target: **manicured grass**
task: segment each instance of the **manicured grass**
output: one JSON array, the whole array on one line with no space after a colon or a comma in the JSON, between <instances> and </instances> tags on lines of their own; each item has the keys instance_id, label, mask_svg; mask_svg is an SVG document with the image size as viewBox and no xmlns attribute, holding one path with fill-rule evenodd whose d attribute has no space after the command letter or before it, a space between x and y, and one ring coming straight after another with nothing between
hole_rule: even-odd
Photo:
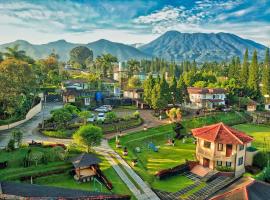
<instances>
[{"instance_id":1,"label":"manicured grass","mask_svg":"<svg viewBox=\"0 0 270 200\"><path fill-rule=\"evenodd\" d=\"M129 155L124 157L127 162L131 165L132 159L137 158L139 163L133 169L146 181L154 188L166 191L175 192L194 182L183 176L178 176L170 178L169 179L160 181L153 175L158 171L162 169L166 169L184 163L185 159L194 160L195 145L190 141L187 143L183 144L182 141L176 141L175 146L170 146L166 145L167 139L169 137L173 137L173 132L170 124L156 128L152 128L147 131L142 131L135 134L128 135L120 138L122 145L127 146L129 151ZM148 144L152 142L159 148L158 152L154 152L154 151L148 148ZM122 149L115 149L115 140L110 140L111 146L122 156ZM141 149L141 153L136 153L134 150L137 146Z\"/></svg>"},{"instance_id":2,"label":"manicured grass","mask_svg":"<svg viewBox=\"0 0 270 200\"><path fill-rule=\"evenodd\" d=\"M75 181L72 176L70 176L68 172L72 169L72 163L59 160L53 161L49 161L48 164L43 164L33 165L27 168L23 167L23 159L27 153L30 148L25 146L25 148L21 148L11 152L3 151L5 150L0 151L0 162L8 160L8 167L0 170L0 180L20 181L20 177L27 176L34 176L42 173L49 173L53 171L62 170L64 173L45 176L34 179L34 183L38 184L77 189L92 191L95 190L94 183L84 183L80 184ZM102 161L100 165L101 169L105 175L112 183L115 188L111 191L117 194L131 194L131 193L125 184L121 180L112 167L103 156L99 156ZM39 152L43 152L49 154L52 148L35 147L31 147L32 152L38 151ZM106 187L102 185L102 192L109 192ZM76 155L77 154L69 153L69 157ZM96 184L96 188L100 189L100 185Z\"/></svg>"},{"instance_id":3,"label":"manicured grass","mask_svg":"<svg viewBox=\"0 0 270 200\"><path fill-rule=\"evenodd\" d=\"M96 190L108 193L110 192L103 184L102 186L102 190L100 184L96 183L95 185L93 181L85 183L78 183L78 182L74 180L74 178L67 173L63 173L65 174L60 174L43 177L35 179L34 183L44 185L60 187L68 188L85 190L90 191L94 191ZM100 167L102 171L109 180L110 181L111 181L114 188L111 192L117 194L131 194L131 193L127 187L121 180L120 178L104 157L100 156L101 161Z\"/></svg>"},{"instance_id":4,"label":"manicured grass","mask_svg":"<svg viewBox=\"0 0 270 200\"><path fill-rule=\"evenodd\" d=\"M251 136L254 137L254 141L252 142L252 146L257 147L255 148L262 149L264 146L265 139L269 144L270 136L270 126L259 125L253 124L240 124L233 127L235 128L246 133Z\"/></svg>"},{"instance_id":5,"label":"manicured grass","mask_svg":"<svg viewBox=\"0 0 270 200\"><path fill-rule=\"evenodd\" d=\"M154 188L170 192L175 192L193 183L194 182L183 176L176 176L160 181L154 176L157 171L164 169L171 168L184 163L186 159L191 160L195 160L195 146L192 138L187 139L185 143L181 140L176 140L175 147L166 145L168 138L173 138L175 134L172 129L172 124L158 126L160 127L151 128L146 131L140 131L121 137L120 142L123 147L126 146L128 149L128 156L123 156L126 161L131 165L132 160L136 158L138 159L138 164L133 168L138 174ZM184 128L181 133L188 134L191 129L215 123L222 122L229 124L235 124L244 122L245 120L235 113L233 111L228 113L218 113L210 116L187 119L183 120L182 124ZM122 149L117 149L115 146L115 139L110 139L109 144L122 156ZM152 142L159 148L158 152L155 152L147 147L150 142ZM135 150L136 146L140 148L142 152L138 153Z\"/></svg>"},{"instance_id":6,"label":"manicured grass","mask_svg":"<svg viewBox=\"0 0 270 200\"><path fill-rule=\"evenodd\" d=\"M21 177L26 176L33 176L37 174L63 169L64 170L68 170L72 167L70 163L67 163L58 159L57 158L54 162L50 161L46 164L43 164L39 162L37 166L34 164L27 168L23 167L23 160L27 153L30 148L32 153L33 152L41 152L45 154L49 155L53 154L53 149L51 148L33 147L25 147L23 148L17 149L11 152L9 152L2 150L0 152L0 162L7 161L8 161L8 167L0 170L0 180L17 180Z\"/></svg>"}]
</instances>

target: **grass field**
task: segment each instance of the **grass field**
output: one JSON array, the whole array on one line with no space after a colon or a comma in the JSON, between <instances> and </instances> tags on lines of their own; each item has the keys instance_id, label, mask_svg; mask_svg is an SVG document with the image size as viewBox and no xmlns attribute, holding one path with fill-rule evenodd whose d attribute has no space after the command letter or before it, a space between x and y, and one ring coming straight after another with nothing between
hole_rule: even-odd
<instances>
[{"instance_id":1,"label":"grass field","mask_svg":"<svg viewBox=\"0 0 270 200\"><path fill-rule=\"evenodd\" d=\"M255 148L262 149L264 146L264 140L266 140L269 146L270 138L270 126L259 125L253 124L238 124L240 125L235 125L234 128L235 128L246 133L251 136L254 137L254 141L252 142L252 146L257 147Z\"/></svg>"},{"instance_id":2,"label":"grass field","mask_svg":"<svg viewBox=\"0 0 270 200\"><path fill-rule=\"evenodd\" d=\"M146 131L137 132L121 137L120 141L122 145L127 147L129 151L129 155L123 158L131 165L132 159L138 158L138 163L134 170L146 181L154 188L170 192L175 192L193 183L191 180L183 176L178 176L160 181L154 175L157 171L173 167L184 163L186 159L191 160L195 160L195 146L192 139L187 139L185 144L181 140L177 140L174 147L166 145L168 138L172 138L175 134L172 129L172 125L171 124L153 128L151 128ZM190 129L214 123L223 122L230 125L245 122L245 119L241 118L238 114L231 112L229 113L220 113L210 116L183 120L182 124L185 128L181 131L186 134L190 132ZM152 142L160 149L157 153L147 147L150 142ZM115 146L115 139L111 139L109 142L112 148L114 148L122 156L122 149L117 149ZM136 147L141 149L140 153L135 152Z\"/></svg>"},{"instance_id":3,"label":"grass field","mask_svg":"<svg viewBox=\"0 0 270 200\"><path fill-rule=\"evenodd\" d=\"M50 162L47 164L43 164L39 163L36 167L36 164L26 168L22 166L23 159L27 153L30 148L26 147L11 152L3 151L5 150L0 151L0 162L8 160L8 168L0 170L0 180L5 180L20 181L20 177L25 176L33 176L41 173L48 172L56 170L63 169L64 173L51 175L46 176L34 179L33 182L37 184L53 186L68 188L79 189L91 191L95 191L94 183L92 182L84 183L80 184L75 181L72 176L70 176L68 172L72 169L72 164L69 162L61 161L61 160ZM131 194L131 193L125 184L121 180L114 170L105 159L101 156L99 156L102 161L100 165L101 169L107 177L112 183L115 188L111 192L118 194ZM35 147L31 147L32 152L35 151L49 153L53 149L49 148ZM103 185L102 187L102 192L110 192ZM96 188L100 190L100 185L96 183ZM77 154L71 154L68 156L74 156Z\"/></svg>"},{"instance_id":4,"label":"grass field","mask_svg":"<svg viewBox=\"0 0 270 200\"><path fill-rule=\"evenodd\" d=\"M39 178L35 179L34 183L44 185L60 187L75 189L78 189L90 191L94 191L96 190L108 193L111 191L108 191L104 185L100 186L100 184L92 182L84 183L79 183L73 180L75 179L67 173L63 173L65 174L58 174ZM105 175L112 183L114 188L111 192L117 194L131 194L131 193L127 187L121 180L120 178L104 157L100 156L101 161L100 167L102 171Z\"/></svg>"}]
</instances>

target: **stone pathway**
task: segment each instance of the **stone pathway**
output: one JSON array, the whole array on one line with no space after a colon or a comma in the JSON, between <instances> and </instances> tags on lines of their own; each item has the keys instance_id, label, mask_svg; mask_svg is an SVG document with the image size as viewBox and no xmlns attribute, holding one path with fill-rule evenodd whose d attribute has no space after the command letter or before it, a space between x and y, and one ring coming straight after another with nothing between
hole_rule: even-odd
<instances>
[{"instance_id":1,"label":"stone pathway","mask_svg":"<svg viewBox=\"0 0 270 200\"><path fill-rule=\"evenodd\" d=\"M133 170L121 157L121 156L116 153L108 144L107 140L103 140L101 146L93 148L97 151L97 152L103 155L109 162L113 167L119 176L138 200L159 200L159 198L145 182L136 174ZM119 163L123 166L124 170L121 168L118 163ZM136 185L132 182L136 182L137 187ZM134 180L130 180L131 177ZM127 172L126 173L123 171L125 170ZM116 158L117 162L114 160ZM128 172L128 177L127 174Z\"/></svg>"}]
</instances>

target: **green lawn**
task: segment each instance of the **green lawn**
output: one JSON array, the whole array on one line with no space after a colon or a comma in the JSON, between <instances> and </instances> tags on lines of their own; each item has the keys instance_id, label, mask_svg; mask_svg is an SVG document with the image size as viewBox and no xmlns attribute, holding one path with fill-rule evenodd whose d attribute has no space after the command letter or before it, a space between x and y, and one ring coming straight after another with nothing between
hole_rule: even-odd
<instances>
[{"instance_id":1,"label":"green lawn","mask_svg":"<svg viewBox=\"0 0 270 200\"><path fill-rule=\"evenodd\" d=\"M176 143L174 147L166 145L167 139L173 137L175 134L172 129L172 125L169 124L154 128L151 128L146 131L140 131L121 137L120 141L122 145L127 147L129 151L129 155L124 157L127 162L131 165L132 159L137 158L138 160L138 165L134 169L138 174L154 188L170 192L175 192L193 183L191 180L183 176L178 176L160 181L154 175L157 171L173 167L184 163L186 159L191 160L195 160L195 146L192 139L188 139L185 144L180 140L176 140ZM214 123L223 122L227 124L235 124L245 122L245 120L238 115L232 112L227 113L218 113L210 116L188 119L182 121L184 128L183 133L188 133L191 129ZM159 151L155 152L148 148L149 142L152 142L159 147ZM122 156L122 149L117 149L115 146L115 139L111 139L109 142L112 148L114 148ZM139 154L135 152L135 147L140 147L141 151Z\"/></svg>"},{"instance_id":2,"label":"green lawn","mask_svg":"<svg viewBox=\"0 0 270 200\"><path fill-rule=\"evenodd\" d=\"M252 142L252 146L257 147L255 148L262 149L263 147L265 138L269 143L270 135L270 126L259 125L253 124L240 124L233 127L235 128L246 133L251 136L254 137L254 141Z\"/></svg>"},{"instance_id":3,"label":"green lawn","mask_svg":"<svg viewBox=\"0 0 270 200\"><path fill-rule=\"evenodd\" d=\"M63 173L65 174L58 174L45 177L43 177L35 179L34 183L44 185L54 186L68 188L85 190L90 191L94 191L96 190L109 193L110 191L106 189L106 188L103 184L102 187L98 184L95 185L94 182L82 183L78 183L78 182L74 180L74 178L67 173ZM119 176L117 174L104 157L100 156L100 157L102 161L100 165L100 167L102 171L105 175L112 183L114 188L111 192L117 194L131 194L131 193L127 187L121 180Z\"/></svg>"},{"instance_id":4,"label":"green lawn","mask_svg":"<svg viewBox=\"0 0 270 200\"><path fill-rule=\"evenodd\" d=\"M167 137L173 137L173 132L170 124L156 128L152 128L147 131L143 131L132 134L120 138L122 145L127 146L129 151L129 155L124 158L130 164L135 157L139 160L138 165L134 169L142 178L150 184L153 188L173 192L175 192L184 187L194 182L183 176L179 176L175 177L165 180L161 181L157 179L154 175L157 171L175 166L184 163L185 159L194 160L195 145L191 142L183 144L182 141L177 141L174 147L166 145ZM148 142L152 142L159 147L159 151L155 152L148 148ZM122 149L115 149L115 141L110 139L110 145L122 156ZM140 147L141 151L140 153L137 153L133 150L137 147Z\"/></svg>"},{"instance_id":5,"label":"green lawn","mask_svg":"<svg viewBox=\"0 0 270 200\"><path fill-rule=\"evenodd\" d=\"M47 164L43 164L39 163L36 167L36 164L26 168L22 166L23 159L27 153L30 148L26 147L9 152L2 150L0 152L0 162L8 160L8 168L0 170L0 180L20 181L20 177L27 176L34 176L41 173L54 171L56 170L63 169L64 173L51 175L34 179L34 183L38 184L69 188L86 190L91 191L95 190L94 183L84 183L80 184L75 181L68 173L72 168L72 164L70 162L60 161L62 160L51 161ZM101 169L109 180L110 180L115 188L111 192L118 194L131 194L131 193L125 184L121 180L114 170L104 158L103 156L99 156L102 161L100 165ZM49 154L52 149L53 148L31 147L32 152L43 152ZM110 192L103 185L103 192ZM77 155L75 154L69 154L69 157ZM100 189L99 184L96 188Z\"/></svg>"}]
</instances>

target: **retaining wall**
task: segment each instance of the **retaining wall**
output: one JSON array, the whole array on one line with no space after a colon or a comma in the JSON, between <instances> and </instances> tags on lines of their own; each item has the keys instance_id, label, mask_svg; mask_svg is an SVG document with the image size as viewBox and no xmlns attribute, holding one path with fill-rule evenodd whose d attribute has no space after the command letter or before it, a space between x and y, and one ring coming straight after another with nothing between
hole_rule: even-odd
<instances>
[{"instance_id":1,"label":"retaining wall","mask_svg":"<svg viewBox=\"0 0 270 200\"><path fill-rule=\"evenodd\" d=\"M42 103L40 100L40 103L35 106L29 110L29 111L26 115L25 119L12 123L8 125L4 125L0 126L0 131L5 130L16 127L16 126L20 125L29 120L39 113L40 111L41 113L42 107Z\"/></svg>"}]
</instances>

